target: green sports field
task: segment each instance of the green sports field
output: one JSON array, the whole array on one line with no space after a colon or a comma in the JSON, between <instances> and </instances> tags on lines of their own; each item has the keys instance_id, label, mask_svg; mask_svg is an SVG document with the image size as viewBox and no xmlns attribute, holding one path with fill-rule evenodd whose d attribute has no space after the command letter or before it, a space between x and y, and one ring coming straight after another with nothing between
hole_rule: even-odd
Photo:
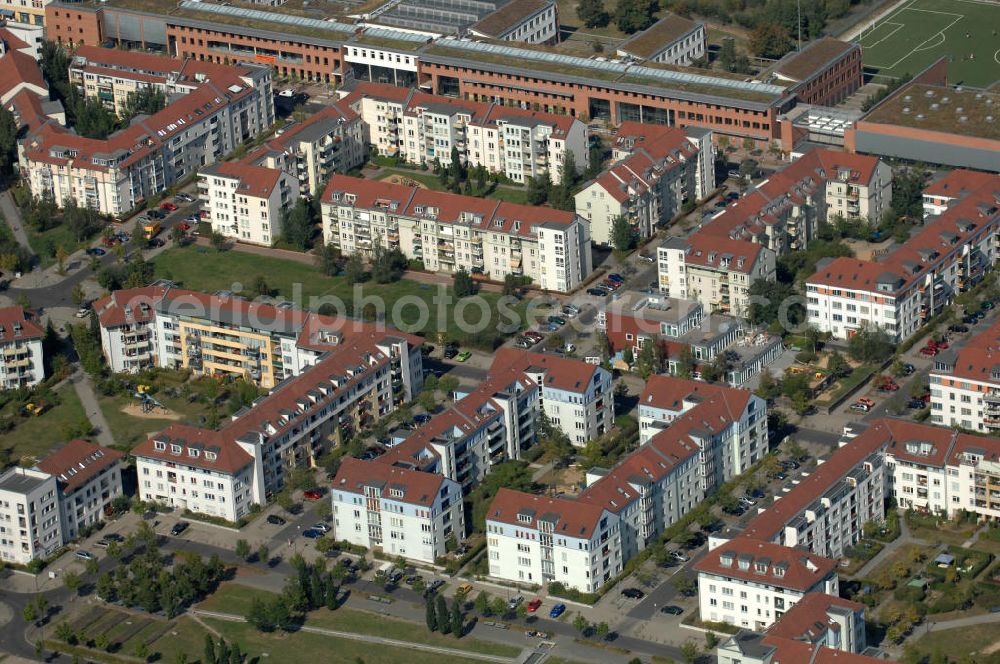
<instances>
[{"instance_id":1,"label":"green sports field","mask_svg":"<svg viewBox=\"0 0 1000 664\"><path fill-rule=\"evenodd\" d=\"M877 83L909 73L914 75L942 56L949 57L949 83L985 87L1000 79L1000 0L911 0L863 31L858 39L863 47L863 61L867 73L874 76Z\"/></svg>"}]
</instances>

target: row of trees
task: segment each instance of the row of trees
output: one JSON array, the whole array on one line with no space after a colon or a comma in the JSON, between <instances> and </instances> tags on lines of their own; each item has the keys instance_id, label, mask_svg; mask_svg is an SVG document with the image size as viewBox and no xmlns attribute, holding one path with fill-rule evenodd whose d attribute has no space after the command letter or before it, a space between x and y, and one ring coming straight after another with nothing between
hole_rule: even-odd
<instances>
[{"instance_id":1,"label":"row of trees","mask_svg":"<svg viewBox=\"0 0 1000 664\"><path fill-rule=\"evenodd\" d=\"M246 615L248 623L261 632L290 631L300 624L305 613L322 608L334 610L340 606L341 583L347 574L345 566L340 562L333 570L326 570L326 558L320 558L313 564L308 563L298 553L289 560L295 572L289 577L281 594L269 599L265 599L256 596L252 599Z\"/></svg>"},{"instance_id":2,"label":"row of trees","mask_svg":"<svg viewBox=\"0 0 1000 664\"><path fill-rule=\"evenodd\" d=\"M379 284L392 283L399 280L409 265L409 261L399 248L388 248L383 244L380 236L376 234L373 240L372 248L367 267L361 255L356 253L346 257L333 245L320 245L315 250L317 268L327 276L343 275L349 283L363 283L370 279Z\"/></svg>"},{"instance_id":3,"label":"row of trees","mask_svg":"<svg viewBox=\"0 0 1000 664\"><path fill-rule=\"evenodd\" d=\"M462 600L460 595L454 596L449 610L446 598L439 594L430 594L425 599L425 617L427 628L432 632L436 631L445 634L453 634L458 638L463 637L464 625L464 614L462 610Z\"/></svg>"},{"instance_id":4,"label":"row of trees","mask_svg":"<svg viewBox=\"0 0 1000 664\"><path fill-rule=\"evenodd\" d=\"M606 27L613 19L616 26L622 33L631 34L641 31L652 25L656 20L656 14L660 7L658 0L617 0L613 16L606 9L604 0L580 0L576 7L578 17L587 28L597 28Z\"/></svg>"},{"instance_id":5,"label":"row of trees","mask_svg":"<svg viewBox=\"0 0 1000 664\"><path fill-rule=\"evenodd\" d=\"M560 178L559 184L553 184L548 172L527 181L527 197L529 205L540 205L546 203L557 209L570 211L575 210L575 198L576 188L582 176L577 169L576 159L572 151L566 150L563 154L563 160L559 170Z\"/></svg>"}]
</instances>

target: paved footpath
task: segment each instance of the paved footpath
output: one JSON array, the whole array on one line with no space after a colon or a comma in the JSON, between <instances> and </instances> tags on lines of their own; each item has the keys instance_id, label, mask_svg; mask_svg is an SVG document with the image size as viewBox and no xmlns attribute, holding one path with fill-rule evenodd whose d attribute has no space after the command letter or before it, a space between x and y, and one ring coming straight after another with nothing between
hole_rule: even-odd
<instances>
[{"instance_id":1,"label":"paved footpath","mask_svg":"<svg viewBox=\"0 0 1000 664\"><path fill-rule=\"evenodd\" d=\"M111 446L115 442L107 421L100 406L90 377L83 371L78 369L70 379L79 398L89 421L97 432L97 438L100 445Z\"/></svg>"},{"instance_id":2,"label":"paved footpath","mask_svg":"<svg viewBox=\"0 0 1000 664\"><path fill-rule=\"evenodd\" d=\"M900 528L900 535L896 539L889 543L877 554L863 565L853 576L856 578L864 578L874 569L893 554L897 550L902 546L906 544L919 544L921 542L912 536L907 526L905 514L900 514L899 518Z\"/></svg>"}]
</instances>

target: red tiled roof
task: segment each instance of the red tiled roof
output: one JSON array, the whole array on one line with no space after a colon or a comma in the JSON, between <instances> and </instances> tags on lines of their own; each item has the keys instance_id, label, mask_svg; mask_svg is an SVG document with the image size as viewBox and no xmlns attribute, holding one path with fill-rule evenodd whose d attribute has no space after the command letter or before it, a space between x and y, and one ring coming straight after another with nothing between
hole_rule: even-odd
<instances>
[{"instance_id":1,"label":"red tiled roof","mask_svg":"<svg viewBox=\"0 0 1000 664\"><path fill-rule=\"evenodd\" d=\"M364 461L348 456L342 460L336 476L332 482L332 489L358 494L364 494L364 486L383 485L382 497L417 505L432 506L445 480L443 475L402 468L375 461ZM402 490L403 494L402 498L394 498L387 493L389 488Z\"/></svg>"},{"instance_id":2,"label":"red tiled roof","mask_svg":"<svg viewBox=\"0 0 1000 664\"><path fill-rule=\"evenodd\" d=\"M737 403L741 401L744 408L750 394L745 390L727 386L663 375L653 374L646 382L644 390L639 401L638 405L673 411L679 411L683 409L683 401L692 396L702 400L724 393L729 395L730 402Z\"/></svg>"},{"instance_id":3,"label":"red tiled roof","mask_svg":"<svg viewBox=\"0 0 1000 664\"><path fill-rule=\"evenodd\" d=\"M826 630L829 620L827 613L832 607L836 607L853 612L864 610L864 605L853 601L823 593L807 593L798 601L775 623L767 631L768 636L814 642L818 639L822 632Z\"/></svg>"},{"instance_id":4,"label":"red tiled roof","mask_svg":"<svg viewBox=\"0 0 1000 664\"><path fill-rule=\"evenodd\" d=\"M566 537L581 539L590 539L598 528L605 512L602 507L582 501L564 498L553 498L511 490L505 487L500 488L487 510L486 520L505 523L530 529L537 529L539 519L555 520L553 534ZM525 518L520 520L519 515Z\"/></svg>"},{"instance_id":5,"label":"red tiled roof","mask_svg":"<svg viewBox=\"0 0 1000 664\"><path fill-rule=\"evenodd\" d=\"M0 308L0 344L12 341L28 339L41 339L44 335L44 330L35 320L34 315L18 306ZM15 330L15 324L19 324L19 330Z\"/></svg>"},{"instance_id":6,"label":"red tiled roof","mask_svg":"<svg viewBox=\"0 0 1000 664\"><path fill-rule=\"evenodd\" d=\"M270 197L273 191L279 184L284 174L282 170L253 165L246 161L237 161L233 162L220 162L202 171L208 175L217 175L221 177L237 179L239 182L236 193L247 196L266 199Z\"/></svg>"},{"instance_id":7,"label":"red tiled roof","mask_svg":"<svg viewBox=\"0 0 1000 664\"><path fill-rule=\"evenodd\" d=\"M549 354L538 353L509 347L501 347L495 353L491 370L509 367L523 371L544 372L543 386L571 392L585 392L596 374L598 367L580 360Z\"/></svg>"},{"instance_id":8,"label":"red tiled roof","mask_svg":"<svg viewBox=\"0 0 1000 664\"><path fill-rule=\"evenodd\" d=\"M97 315L100 325L105 328L114 327L136 322L146 322L155 318L155 306L163 297L167 289L161 286L150 286L139 288L117 290L93 303L93 309Z\"/></svg>"},{"instance_id":9,"label":"red tiled roof","mask_svg":"<svg viewBox=\"0 0 1000 664\"><path fill-rule=\"evenodd\" d=\"M816 664L884 664L887 660L880 658L841 650L821 645L806 643L802 641L767 634L759 643L775 649L770 661L776 664L797 664L801 663Z\"/></svg>"},{"instance_id":10,"label":"red tiled roof","mask_svg":"<svg viewBox=\"0 0 1000 664\"><path fill-rule=\"evenodd\" d=\"M953 430L888 418L880 420L880 424L890 435L886 453L893 455L897 459L919 464L940 467L944 465L957 433Z\"/></svg>"},{"instance_id":11,"label":"red tiled roof","mask_svg":"<svg viewBox=\"0 0 1000 664\"><path fill-rule=\"evenodd\" d=\"M743 531L744 536L764 540L772 540L797 515L830 488L842 480L849 471L892 440L891 420L876 420L866 430L843 447L834 451L826 461L820 464L807 476L802 479L794 488L748 522Z\"/></svg>"},{"instance_id":12,"label":"red tiled roof","mask_svg":"<svg viewBox=\"0 0 1000 664\"><path fill-rule=\"evenodd\" d=\"M943 177L927 186L923 192L925 196L954 199L962 197L985 187L1000 188L1000 178L997 174L957 169L948 173Z\"/></svg>"},{"instance_id":13,"label":"red tiled roof","mask_svg":"<svg viewBox=\"0 0 1000 664\"><path fill-rule=\"evenodd\" d=\"M148 53L141 51L130 51L87 45L79 45L74 52L74 56L81 57L93 64L102 64L128 71L165 74L179 71L184 61L167 56Z\"/></svg>"},{"instance_id":14,"label":"red tiled roof","mask_svg":"<svg viewBox=\"0 0 1000 664\"><path fill-rule=\"evenodd\" d=\"M253 463L253 457L230 438L222 432L179 424L171 424L167 428L138 444L132 451L132 455L138 458L150 458L233 475ZM178 455L171 451L171 445L181 445L181 451ZM205 451L213 452L217 455L215 460L207 460ZM192 457L189 453L190 448L199 450L198 456ZM156 450L157 441L165 444L165 450Z\"/></svg>"},{"instance_id":15,"label":"red tiled roof","mask_svg":"<svg viewBox=\"0 0 1000 664\"><path fill-rule=\"evenodd\" d=\"M709 551L694 567L699 572L766 584L805 593L814 589L837 569L837 561L797 549L741 535ZM766 572L756 572L756 564L759 560L767 563ZM749 569L740 570L739 561L750 557ZM730 553L734 559L728 567L722 563L722 558ZM780 577L774 572L782 567L786 569Z\"/></svg>"},{"instance_id":16,"label":"red tiled roof","mask_svg":"<svg viewBox=\"0 0 1000 664\"><path fill-rule=\"evenodd\" d=\"M120 451L104 447L79 439L73 439L38 462L37 467L44 472L57 476L63 494L69 494L95 477L103 470L117 463L124 455Z\"/></svg>"},{"instance_id":17,"label":"red tiled roof","mask_svg":"<svg viewBox=\"0 0 1000 664\"><path fill-rule=\"evenodd\" d=\"M7 50L19 50L31 48L31 45L27 43L6 28L0 28L0 41L2 41Z\"/></svg>"},{"instance_id":18,"label":"red tiled roof","mask_svg":"<svg viewBox=\"0 0 1000 664\"><path fill-rule=\"evenodd\" d=\"M4 96L22 84L34 86L42 90L48 89L43 78L37 62L29 55L17 50L10 50L0 58L0 96Z\"/></svg>"},{"instance_id":19,"label":"red tiled roof","mask_svg":"<svg viewBox=\"0 0 1000 664\"><path fill-rule=\"evenodd\" d=\"M711 236L703 231L692 234L686 241L690 248L685 255L685 264L728 270L732 272L750 273L755 265L763 248L760 244L742 240L736 240L720 236ZM731 258L727 268L721 268L721 260L725 256ZM739 259L743 259L742 264Z\"/></svg>"}]
</instances>

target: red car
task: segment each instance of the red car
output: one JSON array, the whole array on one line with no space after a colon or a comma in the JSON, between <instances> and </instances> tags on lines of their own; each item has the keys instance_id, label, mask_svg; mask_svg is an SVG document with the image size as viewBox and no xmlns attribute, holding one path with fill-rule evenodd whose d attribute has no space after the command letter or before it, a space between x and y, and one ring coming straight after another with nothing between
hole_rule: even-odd
<instances>
[{"instance_id":1,"label":"red car","mask_svg":"<svg viewBox=\"0 0 1000 664\"><path fill-rule=\"evenodd\" d=\"M921 348L919 352L923 355L929 357L933 357L937 355L938 351L936 347L928 346L924 346L926 347Z\"/></svg>"},{"instance_id":2,"label":"red car","mask_svg":"<svg viewBox=\"0 0 1000 664\"><path fill-rule=\"evenodd\" d=\"M313 489L304 491L304 497L311 500L317 500L321 499L323 495L323 491L319 489Z\"/></svg>"},{"instance_id":3,"label":"red car","mask_svg":"<svg viewBox=\"0 0 1000 664\"><path fill-rule=\"evenodd\" d=\"M527 611L532 613L536 612L543 602L540 599L536 598L527 603Z\"/></svg>"},{"instance_id":4,"label":"red car","mask_svg":"<svg viewBox=\"0 0 1000 664\"><path fill-rule=\"evenodd\" d=\"M864 404L870 408L874 406L875 402L871 399L866 397L862 397L857 400L857 403Z\"/></svg>"},{"instance_id":5,"label":"red car","mask_svg":"<svg viewBox=\"0 0 1000 664\"><path fill-rule=\"evenodd\" d=\"M178 226L181 230L186 231L190 229L190 225L185 222L181 222Z\"/></svg>"},{"instance_id":6,"label":"red car","mask_svg":"<svg viewBox=\"0 0 1000 664\"><path fill-rule=\"evenodd\" d=\"M178 206L170 202L164 202L160 204L160 208L171 212L177 210Z\"/></svg>"}]
</instances>

